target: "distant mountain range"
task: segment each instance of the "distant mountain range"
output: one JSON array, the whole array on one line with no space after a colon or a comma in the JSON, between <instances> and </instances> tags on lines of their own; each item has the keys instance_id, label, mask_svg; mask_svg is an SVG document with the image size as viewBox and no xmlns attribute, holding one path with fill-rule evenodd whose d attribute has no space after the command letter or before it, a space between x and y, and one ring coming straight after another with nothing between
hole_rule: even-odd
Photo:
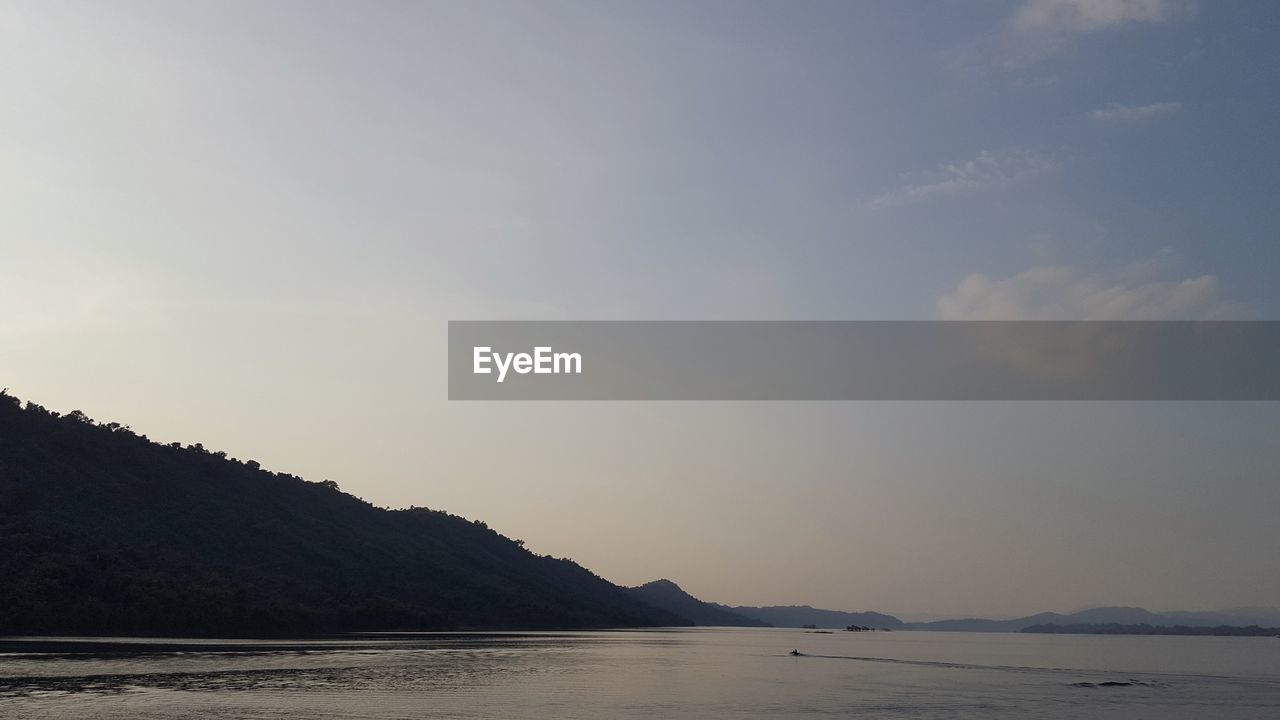
<instances>
[{"instance_id":1,"label":"distant mountain range","mask_svg":"<svg viewBox=\"0 0 1280 720\"><path fill-rule=\"evenodd\" d=\"M928 622L905 622L895 616L877 612L849 612L801 606L730 606L701 600L687 593L672 581L663 579L627 590L636 597L654 606L693 621L696 625L737 627L766 626L799 628L811 625L818 628L833 629L855 625L881 629L970 632L1019 632L1034 626L1124 625L1181 626L1206 628L1259 626L1272 627L1280 625L1280 607L1254 607L1217 611L1180 611L1152 612L1142 608L1117 606L1091 608L1068 614L1048 612L1012 619L999 620L980 618L951 619Z\"/></svg>"},{"instance_id":2,"label":"distant mountain range","mask_svg":"<svg viewBox=\"0 0 1280 720\"><path fill-rule=\"evenodd\" d=\"M1274 626L1280 624L1280 609L1264 607L1244 608L1220 611L1176 611L1154 612L1138 607L1111 606L1088 609L1068 614L1048 612L1007 620L972 618L906 623L904 629L942 631L997 632L1019 632L1034 625L1075 625L1079 624L1100 625L1106 624L1167 626L1182 625L1194 627L1241 626Z\"/></svg>"},{"instance_id":3,"label":"distant mountain range","mask_svg":"<svg viewBox=\"0 0 1280 720\"><path fill-rule=\"evenodd\" d=\"M893 616L875 612L847 612L815 608L808 606L770 606L762 607L738 606L727 609L735 613L766 622L777 627L802 627L808 625L826 629L842 629L851 625L877 628L902 629L905 623Z\"/></svg>"},{"instance_id":4,"label":"distant mountain range","mask_svg":"<svg viewBox=\"0 0 1280 720\"><path fill-rule=\"evenodd\" d=\"M1189 626L1185 625L1165 626L1155 626L1148 624L1130 624L1106 623L1104 624L1075 624L1063 625L1051 624L1033 625L1021 631L1027 633L1056 634L1101 634L1124 635L1166 635L1189 636L1280 637L1280 627L1268 627L1255 625L1243 626L1234 625L1214 626Z\"/></svg>"}]
</instances>

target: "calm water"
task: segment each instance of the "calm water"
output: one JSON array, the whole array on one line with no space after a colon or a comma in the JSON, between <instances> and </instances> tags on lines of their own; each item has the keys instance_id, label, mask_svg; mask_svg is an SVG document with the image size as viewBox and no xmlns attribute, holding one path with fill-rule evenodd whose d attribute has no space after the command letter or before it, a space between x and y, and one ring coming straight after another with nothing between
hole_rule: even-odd
<instances>
[{"instance_id":1,"label":"calm water","mask_svg":"<svg viewBox=\"0 0 1280 720\"><path fill-rule=\"evenodd\" d=\"M0 640L0 718L655 718L806 718L829 717L939 718L1280 718L1280 639L1087 636L898 632L817 634L798 630L683 629L615 632L394 635L323 641ZM807 655L787 656L794 647Z\"/></svg>"}]
</instances>

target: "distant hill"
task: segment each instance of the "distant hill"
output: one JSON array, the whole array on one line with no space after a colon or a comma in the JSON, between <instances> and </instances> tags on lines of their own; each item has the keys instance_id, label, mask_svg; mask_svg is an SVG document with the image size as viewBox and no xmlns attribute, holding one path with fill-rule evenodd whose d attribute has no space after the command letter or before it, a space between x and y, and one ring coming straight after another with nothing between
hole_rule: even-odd
<instances>
[{"instance_id":1,"label":"distant hill","mask_svg":"<svg viewBox=\"0 0 1280 720\"><path fill-rule=\"evenodd\" d=\"M774 606L762 607L740 606L735 607L719 606L723 609L779 627L793 627L797 628L811 625L821 628L844 628L850 625L856 625L876 628L899 629L904 628L904 623L896 617L876 612L848 612L815 608L808 606Z\"/></svg>"},{"instance_id":2,"label":"distant hill","mask_svg":"<svg viewBox=\"0 0 1280 720\"><path fill-rule=\"evenodd\" d=\"M1255 625L1267 627L1280 626L1280 608L1270 607L1247 607L1216 611L1165 611L1157 614L1164 619L1176 621L1176 624L1190 625L1194 627L1226 625L1233 626L1246 626Z\"/></svg>"},{"instance_id":3,"label":"distant hill","mask_svg":"<svg viewBox=\"0 0 1280 720\"><path fill-rule=\"evenodd\" d=\"M1023 633L1060 634L1095 634L1206 636L1257 637L1280 637L1280 627L1238 626L1154 626L1147 624L1127 624L1113 623L1099 624L1077 623L1064 625L1052 624L1038 624L1022 629Z\"/></svg>"},{"instance_id":4,"label":"distant hill","mask_svg":"<svg viewBox=\"0 0 1280 720\"><path fill-rule=\"evenodd\" d=\"M743 627L767 627L768 623L733 612L717 605L699 600L686 592L675 583L665 579L659 579L627 590L634 596L652 605L692 621L695 625L704 626Z\"/></svg>"},{"instance_id":5,"label":"distant hill","mask_svg":"<svg viewBox=\"0 0 1280 720\"><path fill-rule=\"evenodd\" d=\"M1047 612L1008 620L997 620L970 618L906 624L906 629L940 631L995 632L1019 632L1036 625L1068 626L1073 625L1136 625L1205 627L1228 626L1267 626L1280 625L1280 611L1273 608L1247 608L1223 611L1174 611L1157 613L1138 607L1110 606L1087 609L1067 614Z\"/></svg>"},{"instance_id":6,"label":"distant hill","mask_svg":"<svg viewBox=\"0 0 1280 720\"><path fill-rule=\"evenodd\" d=\"M1031 625L1064 622L1068 617L1057 613L1047 612L1021 618L1008 620L995 620L979 618L969 618L951 619L928 622L916 622L906 623L904 629L913 630L971 632L1018 632Z\"/></svg>"},{"instance_id":7,"label":"distant hill","mask_svg":"<svg viewBox=\"0 0 1280 720\"><path fill-rule=\"evenodd\" d=\"M479 522L424 508L386 511L340 491L335 483L309 482L196 446L158 445L118 424L97 425L78 411L62 416L0 394L0 634L24 634L273 636L348 631L477 628L568 628L689 624L685 619L644 602L568 560L538 556Z\"/></svg>"}]
</instances>

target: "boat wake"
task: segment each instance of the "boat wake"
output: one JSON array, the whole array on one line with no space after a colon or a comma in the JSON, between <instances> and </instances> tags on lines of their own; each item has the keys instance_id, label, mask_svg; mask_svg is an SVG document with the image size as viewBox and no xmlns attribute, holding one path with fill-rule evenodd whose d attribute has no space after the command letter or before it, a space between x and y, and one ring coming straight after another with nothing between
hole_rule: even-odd
<instances>
[{"instance_id":1,"label":"boat wake","mask_svg":"<svg viewBox=\"0 0 1280 720\"><path fill-rule=\"evenodd\" d=\"M1054 667L996 665L864 656L828 655L805 655L813 658L949 669L1004 672L1010 673L1086 677L1110 674L1107 670ZM1280 682L1260 678L1256 679L1227 676L1207 675L1142 673L1138 679L1129 675L1122 679L1106 679L1068 682L1069 686L1081 688L1158 687L1166 687L1182 681L1221 681L1254 685L1259 684L1280 687Z\"/></svg>"}]
</instances>

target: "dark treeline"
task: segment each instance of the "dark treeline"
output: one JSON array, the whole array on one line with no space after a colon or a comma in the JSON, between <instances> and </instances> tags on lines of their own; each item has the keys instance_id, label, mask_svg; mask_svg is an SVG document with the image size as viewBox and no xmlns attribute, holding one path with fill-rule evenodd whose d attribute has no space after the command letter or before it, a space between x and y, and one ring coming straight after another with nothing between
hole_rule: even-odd
<instances>
[{"instance_id":1,"label":"dark treeline","mask_svg":"<svg viewBox=\"0 0 1280 720\"><path fill-rule=\"evenodd\" d=\"M61 415L0 392L0 634L34 634L275 636L362 630L485 628L560 628L688 624L685 620L646 604L572 562L534 554L479 522L424 508L385 510L345 493L334 482L310 482L194 445L159 445L121 425L96 423L79 411Z\"/></svg>"},{"instance_id":2,"label":"dark treeline","mask_svg":"<svg viewBox=\"0 0 1280 720\"><path fill-rule=\"evenodd\" d=\"M1280 628L1271 628L1256 626L1226 626L1206 627L1179 625L1169 626L1160 626L1145 624L1129 624L1110 623L1106 624L1039 624L1025 628L1021 632L1032 633L1137 635L1233 636L1280 636Z\"/></svg>"}]
</instances>

